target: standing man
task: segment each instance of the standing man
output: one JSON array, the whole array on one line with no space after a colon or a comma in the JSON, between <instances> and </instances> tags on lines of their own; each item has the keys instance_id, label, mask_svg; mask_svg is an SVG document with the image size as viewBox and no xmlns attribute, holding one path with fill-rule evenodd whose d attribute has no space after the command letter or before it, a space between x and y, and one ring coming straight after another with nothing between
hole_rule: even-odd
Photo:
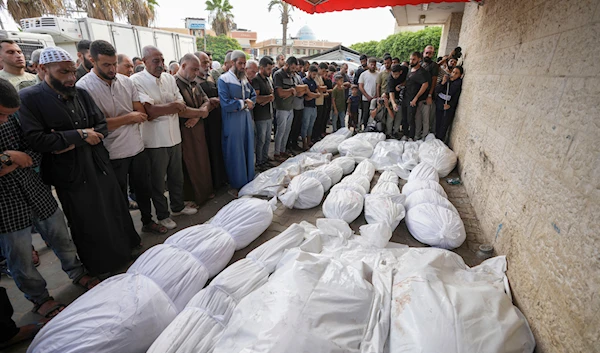
<instances>
[{"instance_id":1,"label":"standing man","mask_svg":"<svg viewBox=\"0 0 600 353\"><path fill-rule=\"evenodd\" d=\"M175 77L177 85L187 107L185 111L179 114L180 126L182 141L182 149L184 165L184 192L192 197L197 205L202 205L209 199L214 197L209 155L206 140L204 121L209 115L209 99L196 80L200 69L200 60L193 54L188 53L182 58L180 68Z\"/></svg>"},{"instance_id":2,"label":"standing man","mask_svg":"<svg viewBox=\"0 0 600 353\"><path fill-rule=\"evenodd\" d=\"M118 54L117 57L117 73L129 77L134 74L134 65L132 61L127 55L123 54Z\"/></svg>"},{"instance_id":3,"label":"standing man","mask_svg":"<svg viewBox=\"0 0 600 353\"><path fill-rule=\"evenodd\" d=\"M358 79L359 89L362 94L362 123L365 129L368 121L370 108L371 100L377 98L377 79L379 75L376 69L377 68L376 63L377 63L376 58L372 57L368 59L368 70L363 72Z\"/></svg>"},{"instance_id":4,"label":"standing man","mask_svg":"<svg viewBox=\"0 0 600 353\"><path fill-rule=\"evenodd\" d=\"M256 105L253 110L256 134L256 161L257 169L264 170L269 168L268 161L268 153L270 142L273 116L272 116L274 96L273 87L270 78L273 65L273 61L269 57L264 57L260 60L258 73L252 81L256 94Z\"/></svg>"},{"instance_id":5,"label":"standing man","mask_svg":"<svg viewBox=\"0 0 600 353\"><path fill-rule=\"evenodd\" d=\"M420 102L419 111L420 109L419 115L421 116L422 124L422 137L420 127L418 123L417 124L416 138L420 139L421 137L425 138L429 132L435 132L435 107L433 99L433 95L438 81L439 69L439 65L436 63L434 58L435 50L433 46L429 45L424 49L423 55L423 59L420 66L429 73L430 78L428 90L425 100Z\"/></svg>"},{"instance_id":6,"label":"standing man","mask_svg":"<svg viewBox=\"0 0 600 353\"><path fill-rule=\"evenodd\" d=\"M275 146L274 159L278 162L283 162L288 156L285 152L293 120L293 103L296 92L294 88L295 84L293 78L298 62L294 55L287 59L287 60L282 68L272 75L275 89L275 98L276 120L277 128L275 138Z\"/></svg>"},{"instance_id":7,"label":"standing man","mask_svg":"<svg viewBox=\"0 0 600 353\"><path fill-rule=\"evenodd\" d=\"M140 239L135 229L126 203L110 163L108 151L101 142L108 133L105 117L87 91L75 87L77 69L71 56L62 48L50 47L41 52L40 67L45 75L45 82L25 89L20 93L22 103L19 113L21 124L26 140L34 151L42 153L41 174L46 184L54 186L70 226L79 257L89 271L94 274L101 274L117 270L130 260L132 250L140 245Z\"/></svg>"},{"instance_id":8,"label":"standing man","mask_svg":"<svg viewBox=\"0 0 600 353\"><path fill-rule=\"evenodd\" d=\"M446 137L448 129L454 118L462 88L462 79L463 69L460 65L453 68L451 75L445 75L443 78L441 83L437 85L435 92L436 94L436 138L446 142Z\"/></svg>"},{"instance_id":9,"label":"standing man","mask_svg":"<svg viewBox=\"0 0 600 353\"><path fill-rule=\"evenodd\" d=\"M355 71L354 76L354 84L356 85L360 84L358 82L360 76L363 72L368 70L367 66L368 62L368 57L364 54L363 53L360 57L360 62L361 66Z\"/></svg>"},{"instance_id":10,"label":"standing man","mask_svg":"<svg viewBox=\"0 0 600 353\"><path fill-rule=\"evenodd\" d=\"M384 67L379 74L377 80L377 97L381 97L383 93L387 93L387 85L388 79L391 73L392 61L391 56L388 55L383 58Z\"/></svg>"},{"instance_id":11,"label":"standing man","mask_svg":"<svg viewBox=\"0 0 600 353\"><path fill-rule=\"evenodd\" d=\"M210 162L213 187L214 191L220 188L227 182L227 174L225 168L224 159L222 149L222 123L220 103L217 86L212 80L209 75L210 65L210 60L207 54L202 52L196 52L195 56L199 58L200 62L200 69L196 79L202 89L207 95L209 99L209 114L207 118L203 120Z\"/></svg>"},{"instance_id":12,"label":"standing man","mask_svg":"<svg viewBox=\"0 0 600 353\"><path fill-rule=\"evenodd\" d=\"M328 113L325 102L327 95L326 93L321 91L319 88L326 85L324 81L328 73L328 63L322 62L317 66L318 72L317 76L314 79L317 85L318 91L321 94L313 101L315 102L317 115L312 130L307 132L311 135L311 143L314 143L320 140L324 131L322 128L323 124L323 120L327 119ZM307 102L305 100L305 106L307 106ZM325 127L327 122L325 120Z\"/></svg>"},{"instance_id":13,"label":"standing man","mask_svg":"<svg viewBox=\"0 0 600 353\"><path fill-rule=\"evenodd\" d=\"M179 70L179 63L175 62L171 62L169 65L168 71L171 75L175 76Z\"/></svg>"},{"instance_id":14,"label":"standing man","mask_svg":"<svg viewBox=\"0 0 600 353\"><path fill-rule=\"evenodd\" d=\"M301 130L303 122L304 100L304 93L298 93L294 96L293 105L293 117L292 126L288 140L288 149L293 152L301 152L305 150L305 146L298 146L298 139L301 134ZM305 63L302 59L298 59L299 64L296 71L293 75L294 85L303 85L303 76L306 77L307 73L305 70Z\"/></svg>"},{"instance_id":15,"label":"standing man","mask_svg":"<svg viewBox=\"0 0 600 353\"><path fill-rule=\"evenodd\" d=\"M285 54L278 54L276 57L276 66L273 68L272 73L273 75L278 71L283 68L286 64Z\"/></svg>"},{"instance_id":16,"label":"standing man","mask_svg":"<svg viewBox=\"0 0 600 353\"><path fill-rule=\"evenodd\" d=\"M259 64L257 61L253 60L248 60L246 63L246 75L247 79L251 84L258 72L259 68Z\"/></svg>"},{"instance_id":17,"label":"standing man","mask_svg":"<svg viewBox=\"0 0 600 353\"><path fill-rule=\"evenodd\" d=\"M141 134L141 127L148 119L134 84L128 77L116 73L118 59L114 47L107 41L99 40L92 42L90 49L91 60L94 66L90 73L85 75L76 83L77 87L86 90L103 113L105 117L109 134L103 141L105 146L109 153L109 158L124 198L129 202L127 192L128 180L135 191L143 225L142 231L160 234L165 234L168 230L163 226L157 224L152 220L151 205L150 160L145 150Z\"/></svg>"},{"instance_id":18,"label":"standing man","mask_svg":"<svg viewBox=\"0 0 600 353\"><path fill-rule=\"evenodd\" d=\"M153 46L145 46L143 50L143 58L145 66L145 70L131 76L139 94L139 99L148 115L148 122L142 125L142 134L144 145L149 157L151 169L152 198L157 214L158 223L168 229L173 229L178 226L169 216L192 215L196 213L197 209L185 206L183 196L183 187L184 179L183 174L181 136L178 113L185 113L186 106L180 93L174 77L163 70L164 64L164 58L162 52ZM168 184L171 214L164 194L165 188L165 176Z\"/></svg>"},{"instance_id":19,"label":"standing man","mask_svg":"<svg viewBox=\"0 0 600 353\"><path fill-rule=\"evenodd\" d=\"M249 182L254 179L254 131L251 111L256 103L256 94L251 84L246 80L245 73L246 57L244 52L236 50L231 53L233 67L219 78L218 87L223 119L223 150L226 169L231 187L235 189L239 189Z\"/></svg>"},{"instance_id":20,"label":"standing man","mask_svg":"<svg viewBox=\"0 0 600 353\"><path fill-rule=\"evenodd\" d=\"M214 82L217 83L220 76L230 70L232 66L231 56L232 50L228 50L226 53L223 65L218 69L212 71L210 75Z\"/></svg>"},{"instance_id":21,"label":"standing man","mask_svg":"<svg viewBox=\"0 0 600 353\"><path fill-rule=\"evenodd\" d=\"M88 73L93 67L91 60L91 56L89 52L91 43L91 41L87 40L81 40L77 45L77 54L80 64L77 70L77 81L82 77Z\"/></svg>"},{"instance_id":22,"label":"standing man","mask_svg":"<svg viewBox=\"0 0 600 353\"><path fill-rule=\"evenodd\" d=\"M389 118L386 124L387 133L393 136L397 136L402 119L402 98L403 98L406 79L409 69L399 64L394 64L392 67L392 73L388 80L387 92L394 114L389 116Z\"/></svg>"},{"instance_id":23,"label":"standing man","mask_svg":"<svg viewBox=\"0 0 600 353\"><path fill-rule=\"evenodd\" d=\"M302 124L301 129L301 135L303 143L303 149L308 150L312 145L312 133L317 116L317 110L315 100L323 95L318 90L318 86L315 80L318 75L318 68L315 66L310 66L307 77L304 78L302 82L307 85L307 90L303 98L305 100Z\"/></svg>"},{"instance_id":24,"label":"standing man","mask_svg":"<svg viewBox=\"0 0 600 353\"><path fill-rule=\"evenodd\" d=\"M132 60L134 67L138 66L139 65L144 65L144 63L142 59L138 57L134 57Z\"/></svg>"},{"instance_id":25,"label":"standing man","mask_svg":"<svg viewBox=\"0 0 600 353\"><path fill-rule=\"evenodd\" d=\"M34 305L34 312L48 318L56 316L65 306L57 302L50 296L46 286L46 282L34 266L31 255L32 225L36 226L43 238L56 254L62 265L63 269L74 283L90 289L99 283L98 279L89 276L77 256L77 251L69 233L62 213L48 186L44 184L39 174L33 168L38 166L42 155L31 150L23 135L16 113L20 104L19 96L15 88L6 80L0 78L0 225L0 248L7 261L10 272L17 286Z\"/></svg>"},{"instance_id":26,"label":"standing man","mask_svg":"<svg viewBox=\"0 0 600 353\"><path fill-rule=\"evenodd\" d=\"M35 72L36 77L35 80L35 84L40 83L44 80L43 76L43 72L39 69L39 61L41 53L44 49L36 49L36 50L32 52L31 56L32 68Z\"/></svg>"},{"instance_id":27,"label":"standing man","mask_svg":"<svg viewBox=\"0 0 600 353\"><path fill-rule=\"evenodd\" d=\"M34 85L36 82L36 75L34 75L25 71L26 65L25 57L20 47L13 40L4 39L0 41L0 58L4 65L3 69L0 72L0 78L7 80L18 90L22 89L22 88Z\"/></svg>"},{"instance_id":28,"label":"standing man","mask_svg":"<svg viewBox=\"0 0 600 353\"><path fill-rule=\"evenodd\" d=\"M429 75L420 65L422 57L421 52L413 52L409 60L410 70L407 75L407 79L402 104L402 118L403 136L402 140L414 139L420 131L419 125L421 124L417 108L419 103L425 100L427 90L429 86L430 79Z\"/></svg>"}]
</instances>

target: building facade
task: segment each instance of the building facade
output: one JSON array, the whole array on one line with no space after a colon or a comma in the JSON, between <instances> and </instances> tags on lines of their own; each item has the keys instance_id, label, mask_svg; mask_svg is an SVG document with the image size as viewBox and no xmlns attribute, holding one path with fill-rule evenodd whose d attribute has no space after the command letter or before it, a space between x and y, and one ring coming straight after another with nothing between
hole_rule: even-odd
<instances>
[{"instance_id":1,"label":"building facade","mask_svg":"<svg viewBox=\"0 0 600 353\"><path fill-rule=\"evenodd\" d=\"M341 45L341 42L333 42L322 40L317 40L316 34L307 26L305 26L300 29L295 37L291 37L287 39L285 53L283 53L283 46L282 39L270 39L256 43L252 46L256 50L255 55L259 58L268 55L274 57L282 52L286 57L291 56L301 57L308 56L322 53L334 47Z\"/></svg>"}]
</instances>

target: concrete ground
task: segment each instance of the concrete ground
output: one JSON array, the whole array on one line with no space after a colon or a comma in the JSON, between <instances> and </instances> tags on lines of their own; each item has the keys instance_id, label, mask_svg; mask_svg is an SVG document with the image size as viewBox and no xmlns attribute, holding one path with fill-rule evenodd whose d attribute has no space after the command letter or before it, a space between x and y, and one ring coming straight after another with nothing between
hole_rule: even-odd
<instances>
[{"instance_id":1,"label":"concrete ground","mask_svg":"<svg viewBox=\"0 0 600 353\"><path fill-rule=\"evenodd\" d=\"M60 302L68 304L84 293L81 288L72 284L68 277L62 270L59 262L51 249L47 248L40 236L36 234L34 238L34 246L40 253L41 264L38 269L47 282L47 287L51 295ZM463 185L448 185L444 178L441 183L450 200L458 210L465 225L468 240L459 248L453 251L460 255L470 267L482 262L475 255L479 245L474 240L481 231L475 214ZM246 256L246 254L261 244L279 234L292 224L306 221L314 224L316 219L324 217L320 206L309 210L286 209L280 202L278 209L274 213L274 218L270 227L258 238L247 247L235 253L230 264ZM179 227L165 235L155 235L140 232L145 250L164 241L168 236L188 226L204 223L213 216L225 205L234 198L224 189L218 191L216 197L203 206L195 216L172 217ZM34 322L40 319L38 315L31 313L32 304L25 299L12 280L2 275L0 286L6 287L15 312L12 318L20 325ZM427 246L412 238L403 220L393 233L391 241L408 245L412 247L423 247ZM142 225L139 211L132 211L131 214L137 230L141 232ZM29 342L26 342L1 352L26 352ZM349 225L357 233L360 226L367 223L362 215ZM379 173L373 178L372 187L376 183ZM458 173L454 172L447 177L458 177ZM406 182L401 180L401 187ZM127 268L123 268L121 272L125 272Z\"/></svg>"}]
</instances>

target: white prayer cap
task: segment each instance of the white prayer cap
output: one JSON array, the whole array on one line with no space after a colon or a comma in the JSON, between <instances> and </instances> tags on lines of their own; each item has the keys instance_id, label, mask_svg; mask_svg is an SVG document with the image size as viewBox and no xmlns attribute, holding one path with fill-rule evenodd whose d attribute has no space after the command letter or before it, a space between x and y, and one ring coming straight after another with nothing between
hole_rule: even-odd
<instances>
[{"instance_id":1,"label":"white prayer cap","mask_svg":"<svg viewBox=\"0 0 600 353\"><path fill-rule=\"evenodd\" d=\"M212 64L212 69L216 70L220 68L221 66L219 62L215 61L213 61Z\"/></svg>"},{"instance_id":2,"label":"white prayer cap","mask_svg":"<svg viewBox=\"0 0 600 353\"><path fill-rule=\"evenodd\" d=\"M39 64L41 52L44 50L42 49L37 49L33 51L31 55L31 62L35 64Z\"/></svg>"},{"instance_id":3,"label":"white prayer cap","mask_svg":"<svg viewBox=\"0 0 600 353\"><path fill-rule=\"evenodd\" d=\"M58 47L46 47L40 55L39 64L44 64L60 62L69 62L67 61L73 62L75 61L69 53L63 49Z\"/></svg>"},{"instance_id":4,"label":"white prayer cap","mask_svg":"<svg viewBox=\"0 0 600 353\"><path fill-rule=\"evenodd\" d=\"M246 54L243 51L239 50L234 50L231 54L231 59L232 61L240 58L246 58Z\"/></svg>"}]
</instances>

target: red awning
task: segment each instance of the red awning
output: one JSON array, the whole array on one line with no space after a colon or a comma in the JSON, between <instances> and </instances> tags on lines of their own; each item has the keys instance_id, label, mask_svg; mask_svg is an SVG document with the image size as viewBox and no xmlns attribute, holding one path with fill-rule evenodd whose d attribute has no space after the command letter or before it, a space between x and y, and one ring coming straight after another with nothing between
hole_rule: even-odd
<instances>
[{"instance_id":1,"label":"red awning","mask_svg":"<svg viewBox=\"0 0 600 353\"><path fill-rule=\"evenodd\" d=\"M323 13L337 11L372 8L392 6L419 5L425 3L459 2L469 2L469 0L440 0L436 1L426 0L282 0L310 14L317 13Z\"/></svg>"}]
</instances>

